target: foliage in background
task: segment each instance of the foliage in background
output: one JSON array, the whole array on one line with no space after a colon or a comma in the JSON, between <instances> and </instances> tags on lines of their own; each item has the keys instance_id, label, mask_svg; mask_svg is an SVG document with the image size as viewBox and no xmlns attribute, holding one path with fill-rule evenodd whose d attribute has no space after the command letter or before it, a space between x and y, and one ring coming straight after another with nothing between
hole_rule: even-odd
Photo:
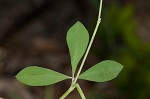
<instances>
[{"instance_id":1,"label":"foliage in background","mask_svg":"<svg viewBox=\"0 0 150 99\"><path fill-rule=\"evenodd\" d=\"M144 43L141 38L140 38L136 32L136 21L132 18L134 18L134 6L132 5L126 5L122 7L118 5L113 3L111 6L107 7L104 8L103 17L102 15L103 20L102 24L98 32L97 42L96 46L92 49L94 54L101 59L114 59L124 64L126 69L123 72L119 78L116 82L120 91L122 92L122 96L120 97L123 97L127 99L148 99L150 94L150 71L149 73L150 67L150 42Z\"/></svg>"}]
</instances>

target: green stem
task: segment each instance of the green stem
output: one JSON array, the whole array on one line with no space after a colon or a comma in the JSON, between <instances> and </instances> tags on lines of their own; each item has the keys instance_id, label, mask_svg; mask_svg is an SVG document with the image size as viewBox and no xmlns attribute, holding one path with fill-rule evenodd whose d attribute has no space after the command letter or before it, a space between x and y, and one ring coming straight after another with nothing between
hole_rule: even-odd
<instances>
[{"instance_id":1,"label":"green stem","mask_svg":"<svg viewBox=\"0 0 150 99\"><path fill-rule=\"evenodd\" d=\"M77 89L82 99L86 99L84 94L79 84L77 83L76 82L75 86Z\"/></svg>"},{"instance_id":2,"label":"green stem","mask_svg":"<svg viewBox=\"0 0 150 99\"><path fill-rule=\"evenodd\" d=\"M82 98L82 99L86 99L82 91L82 90L78 84L76 83L82 70L84 64L89 52L93 42L96 34L99 26L101 22L101 16L102 6L103 0L100 1L99 13L97 23L95 28L91 39L88 47L85 54L79 69L75 78L74 77L74 72L72 76L73 76L72 79L72 83L70 87L59 99L65 99L74 89L76 87L78 91Z\"/></svg>"},{"instance_id":3,"label":"green stem","mask_svg":"<svg viewBox=\"0 0 150 99\"><path fill-rule=\"evenodd\" d=\"M74 90L75 86L72 86L71 84L70 88L58 99L64 99Z\"/></svg>"},{"instance_id":4,"label":"green stem","mask_svg":"<svg viewBox=\"0 0 150 99\"><path fill-rule=\"evenodd\" d=\"M85 54L79 69L76 76L74 81L73 84L75 84L76 83L78 78L80 74L84 64L89 52L93 42L96 34L99 26L101 22L101 16L102 6L103 0L100 1L99 13L97 23L94 31L90 42Z\"/></svg>"},{"instance_id":5,"label":"green stem","mask_svg":"<svg viewBox=\"0 0 150 99\"><path fill-rule=\"evenodd\" d=\"M73 85L74 77L74 73L72 73L72 80L71 85Z\"/></svg>"}]
</instances>

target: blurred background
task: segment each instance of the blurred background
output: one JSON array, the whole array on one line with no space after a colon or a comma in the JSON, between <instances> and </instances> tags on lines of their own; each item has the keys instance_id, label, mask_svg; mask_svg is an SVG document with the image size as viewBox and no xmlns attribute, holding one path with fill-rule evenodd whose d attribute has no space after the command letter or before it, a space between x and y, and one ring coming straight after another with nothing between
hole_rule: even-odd
<instances>
[{"instance_id":1,"label":"blurred background","mask_svg":"<svg viewBox=\"0 0 150 99\"><path fill-rule=\"evenodd\" d=\"M70 56L68 52L68 48L66 42L66 34L68 30L76 21L80 20L87 28L91 36L94 29L96 23L98 11L99 4L99 0L0 0L0 97L7 99L57 99L66 91L70 84L68 80L61 82L51 86L43 87L30 87L22 84L15 79L15 75L22 69L28 66L35 65L52 69L71 76ZM97 34L93 45L84 67L83 71L89 68L93 65L103 60L107 59L111 59L119 62L125 66L123 70L119 76L114 80L108 82L102 83L96 83L85 81L79 81L80 84L88 99L150 99L150 0L104 0L102 15L102 22L99 29ZM72 94L67 97L67 99L80 99L80 98L76 90Z\"/></svg>"}]
</instances>

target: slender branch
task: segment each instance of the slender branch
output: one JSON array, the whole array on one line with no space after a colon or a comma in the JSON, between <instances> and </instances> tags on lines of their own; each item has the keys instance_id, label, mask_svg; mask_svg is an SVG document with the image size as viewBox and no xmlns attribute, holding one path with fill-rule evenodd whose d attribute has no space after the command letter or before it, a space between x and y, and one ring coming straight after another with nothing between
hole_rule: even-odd
<instances>
[{"instance_id":1,"label":"slender branch","mask_svg":"<svg viewBox=\"0 0 150 99\"><path fill-rule=\"evenodd\" d=\"M73 84L75 84L76 83L78 78L80 74L84 64L89 52L93 42L96 34L99 26L101 22L101 16L102 6L103 0L100 1L99 13L97 23L94 31L90 42L85 54L79 69L76 76L74 81Z\"/></svg>"},{"instance_id":2,"label":"slender branch","mask_svg":"<svg viewBox=\"0 0 150 99\"><path fill-rule=\"evenodd\" d=\"M74 77L74 73L72 73L72 80L71 85L73 85Z\"/></svg>"},{"instance_id":3,"label":"slender branch","mask_svg":"<svg viewBox=\"0 0 150 99\"><path fill-rule=\"evenodd\" d=\"M72 79L72 83L70 87L59 99L65 99L75 88L76 87L79 93L82 98L82 99L86 99L81 88L80 88L79 84L76 83L80 74L84 64L89 52L93 42L96 34L99 26L101 22L101 16L102 6L103 0L101 0L100 3L99 11L97 23L95 28L91 39L88 47L85 54L79 69L75 78L74 79L74 74L71 76L73 76Z\"/></svg>"},{"instance_id":4,"label":"slender branch","mask_svg":"<svg viewBox=\"0 0 150 99\"><path fill-rule=\"evenodd\" d=\"M84 94L79 84L77 83L76 82L75 86L77 89L82 99L86 99Z\"/></svg>"},{"instance_id":5,"label":"slender branch","mask_svg":"<svg viewBox=\"0 0 150 99\"><path fill-rule=\"evenodd\" d=\"M75 86L72 86L71 84L70 88L58 99L64 99L74 90Z\"/></svg>"}]
</instances>

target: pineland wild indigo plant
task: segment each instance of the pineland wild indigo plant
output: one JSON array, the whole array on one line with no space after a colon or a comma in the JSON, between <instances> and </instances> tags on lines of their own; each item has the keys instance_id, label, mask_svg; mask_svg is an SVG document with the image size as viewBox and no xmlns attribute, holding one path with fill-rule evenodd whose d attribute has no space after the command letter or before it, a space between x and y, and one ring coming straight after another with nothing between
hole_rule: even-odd
<instances>
[{"instance_id":1,"label":"pineland wild indigo plant","mask_svg":"<svg viewBox=\"0 0 150 99\"><path fill-rule=\"evenodd\" d=\"M102 6L103 0L100 1L99 13L97 23L91 39L89 43L89 35L87 30L81 22L77 22L68 30L67 37L66 37L71 59L72 72L72 76L71 77L52 70L36 66L31 66L27 67L19 72L16 76L17 80L27 85L32 86L45 86L57 83L58 82L68 79L71 79L71 83L70 88L58 99L64 99L76 88L78 91L82 99L86 99L86 98L80 86L77 82L78 79L86 80L96 82L105 82L113 79L117 77L120 72L123 68L123 67L124 66L119 63L112 60L106 60L99 63L93 66L89 69L82 73L81 72L91 47L96 34L99 26L101 22L101 16ZM82 57L83 55L83 59L78 70L76 70L78 64Z\"/></svg>"}]
</instances>

